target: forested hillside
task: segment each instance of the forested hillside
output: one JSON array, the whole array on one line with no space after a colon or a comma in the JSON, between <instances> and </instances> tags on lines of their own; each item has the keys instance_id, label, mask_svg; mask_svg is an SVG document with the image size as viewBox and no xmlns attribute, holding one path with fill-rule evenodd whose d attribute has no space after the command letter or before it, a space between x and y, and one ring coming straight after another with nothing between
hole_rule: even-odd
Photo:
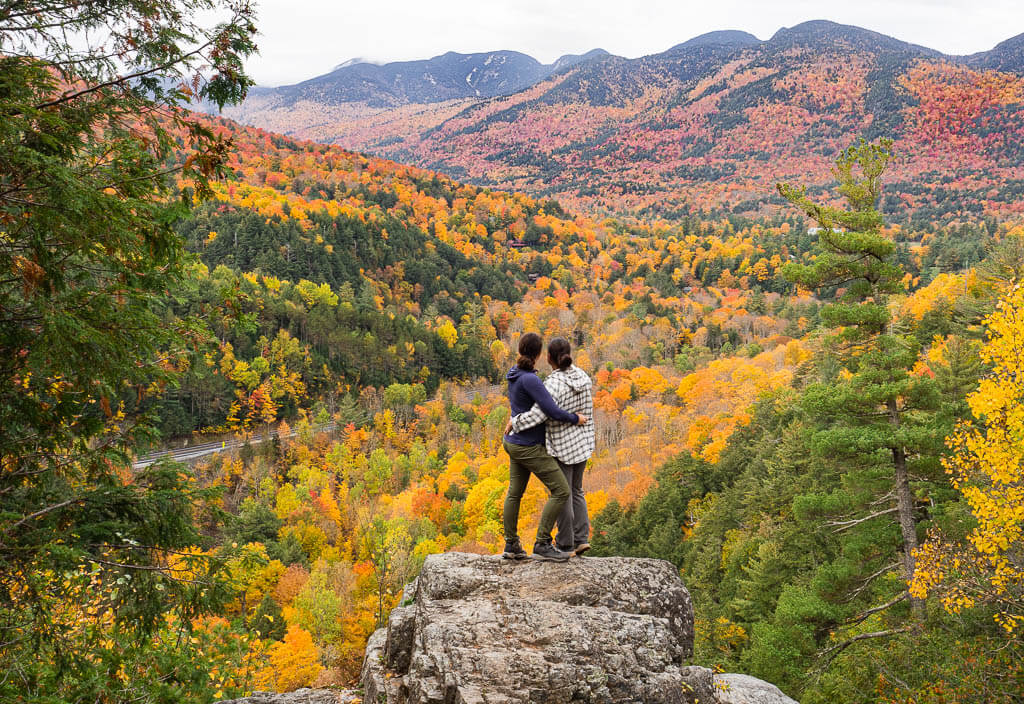
<instances>
[{"instance_id":1,"label":"forested hillside","mask_svg":"<svg viewBox=\"0 0 1024 704\"><path fill-rule=\"evenodd\" d=\"M473 183L554 198L578 212L675 219L691 214L776 214L780 203L771 187L778 180L800 178L816 189L827 187L832 156L857 136L895 138L901 158L892 165L892 177L881 207L893 222L949 223L1019 216L1022 188L1020 144L1024 143L1022 37L1015 37L980 55L953 57L859 28L816 20L780 31L764 42L744 33L710 33L658 54L631 60L610 56L593 59L508 96L440 102L424 100L403 103L383 111L364 102L282 97L271 106L264 96L229 113L248 123L422 165Z\"/></svg>"},{"instance_id":2,"label":"forested hillside","mask_svg":"<svg viewBox=\"0 0 1024 704\"><path fill-rule=\"evenodd\" d=\"M655 487L632 507L612 501L597 519L594 542L598 553L658 556L678 564L702 615L704 657L776 682L805 702L866 701L880 702L1017 701L1022 680L1020 628L1021 562L1015 555L1021 539L1019 514L1021 450L1018 413L1005 405L1020 403L1022 333L1019 284L1024 243L1018 233L997 244L979 266L954 275L944 275L908 296L890 297L901 268L891 266L891 245L870 235L871 212L856 210L837 216L826 209L816 212L826 223L861 223L857 234L823 232L815 265L789 267L789 277L804 284L831 285L840 278L847 286L827 295L811 356L788 387L762 396L750 409L749 422L731 435L715 463L685 453L661 467ZM805 206L799 191L780 190ZM865 193L849 188L852 204Z\"/></svg>"},{"instance_id":3,"label":"forested hillside","mask_svg":"<svg viewBox=\"0 0 1024 704\"><path fill-rule=\"evenodd\" d=\"M794 295L780 271L785 263L806 257L815 239L796 215L773 221L735 217L711 222L690 218L677 225L632 225L568 216L558 204L463 185L432 173L312 143L301 143L223 121L214 124L219 134L234 141L233 180L214 185L215 199L196 208L177 228L201 262L183 291L178 313L206 311L219 346L193 355L182 385L160 403L164 430L172 435L212 426L224 428L233 400L255 412L246 395L269 383L280 400L288 387L276 378L285 356L269 347L293 350L286 366L310 396L335 407L345 390L419 381L431 392L443 378L496 379L518 334L532 322L519 312L521 299L544 292L551 305L570 296L580 302L563 314L562 332L587 345L595 366L609 362L621 367L672 361L681 354L696 364L692 346L727 352L772 337L796 337L812 324L817 303ZM985 225L915 231L892 227L899 260L915 283L980 260L987 241L1001 238L1007 229L991 220ZM606 327L609 316L625 312L633 316ZM211 379L211 358L226 372ZM218 302L231 299L230 310L217 311ZM610 331L606 342L595 328ZM291 412L301 394L293 393Z\"/></svg>"},{"instance_id":4,"label":"forested hillside","mask_svg":"<svg viewBox=\"0 0 1024 704\"><path fill-rule=\"evenodd\" d=\"M802 255L812 239L796 218L773 223L738 219L715 222L686 221L681 227L628 226L566 215L559 204L462 185L432 173L311 143L300 143L219 121L215 130L236 144L231 164L237 179L214 185L215 199L192 212L177 228L200 259L175 312L217 311L218 301L231 299L230 309L207 313L217 345L193 355L181 386L159 401L163 429L173 435L206 427L228 428L240 411L269 420L279 416L259 413L251 395L268 393L294 413L301 395L336 408L344 394L395 383L419 383L432 393L441 379L485 379L495 384L520 332L535 325L528 303L559 313L558 325L543 319L544 328L587 344L593 370L606 363L626 368L676 359L685 371L698 362L689 345L693 338L713 356L775 335L777 345L804 330L816 306L810 299L780 295L790 287L778 275L783 262ZM745 292L756 290L754 312L744 309ZM559 311L571 295L579 302L573 309ZM282 363L296 383L285 383ZM631 317L607 324L625 310Z\"/></svg>"}]
</instances>

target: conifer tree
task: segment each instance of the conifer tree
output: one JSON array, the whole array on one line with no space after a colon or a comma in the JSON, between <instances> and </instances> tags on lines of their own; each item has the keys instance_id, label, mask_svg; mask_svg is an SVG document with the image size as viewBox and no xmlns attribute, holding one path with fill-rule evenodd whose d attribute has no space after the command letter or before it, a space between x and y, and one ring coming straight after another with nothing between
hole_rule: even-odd
<instances>
[{"instance_id":1,"label":"conifer tree","mask_svg":"<svg viewBox=\"0 0 1024 704\"><path fill-rule=\"evenodd\" d=\"M837 533L857 532L862 538L847 538L865 575L886 575L885 565L894 557L902 569L902 583L912 580L918 539L915 489L935 474L944 436L937 383L927 375L913 371L921 348L913 336L901 330L890 309L890 296L904 291L904 272L894 262L895 244L883 231L884 222L876 207L880 197L882 176L892 157L890 139L868 144L864 140L841 153L833 170L848 208L819 205L808 199L806 188L778 183L778 192L820 225L819 252L811 265L789 264L784 273L792 281L835 298L820 314L830 332L823 340L823 380L809 385L802 397L803 412L819 424L809 440L812 451L822 464L839 461L841 477L831 494L804 497L802 507L809 512L833 515L829 526ZM883 607L911 598L914 613L920 617L922 604L904 589ZM891 534L892 516L896 516L898 539ZM895 556L883 546L894 543L900 546Z\"/></svg>"},{"instance_id":2,"label":"conifer tree","mask_svg":"<svg viewBox=\"0 0 1024 704\"><path fill-rule=\"evenodd\" d=\"M196 324L171 325L163 315L169 290L182 280L188 259L173 224L188 212L193 195L210 195L209 181L221 175L230 144L182 108L199 99L221 105L241 99L250 83L241 61L255 50L253 9L248 0L111 0L104 2L0 2L0 622L0 700L14 690L19 701L101 701L170 699L154 691L112 693L109 685L128 669L127 654L149 648L149 636L176 615L185 624L220 590L211 576L217 565L191 549L202 540L192 519L201 495L177 467L157 465L134 474L127 462L132 442L153 426L130 412L146 394L167 387L202 328ZM178 191L176 177L191 185Z\"/></svg>"}]
</instances>

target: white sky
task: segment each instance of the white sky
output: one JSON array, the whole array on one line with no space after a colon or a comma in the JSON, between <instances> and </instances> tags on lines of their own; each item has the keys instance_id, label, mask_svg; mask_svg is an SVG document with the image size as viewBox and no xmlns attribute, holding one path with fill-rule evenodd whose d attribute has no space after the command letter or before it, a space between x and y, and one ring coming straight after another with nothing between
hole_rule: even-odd
<instances>
[{"instance_id":1,"label":"white sky","mask_svg":"<svg viewBox=\"0 0 1024 704\"><path fill-rule=\"evenodd\" d=\"M448 51L467 53L506 49L521 51L547 63L566 53L581 53L597 47L630 58L656 53L707 31L726 29L745 30L764 40L779 29L817 18L856 25L949 54L967 54L990 49L998 42L1024 32L1024 2L1020 0L673 0L424 0L259 0L260 55L250 59L248 70L260 85L278 85L297 82L326 72L345 60L358 56L381 62L429 58Z\"/></svg>"}]
</instances>

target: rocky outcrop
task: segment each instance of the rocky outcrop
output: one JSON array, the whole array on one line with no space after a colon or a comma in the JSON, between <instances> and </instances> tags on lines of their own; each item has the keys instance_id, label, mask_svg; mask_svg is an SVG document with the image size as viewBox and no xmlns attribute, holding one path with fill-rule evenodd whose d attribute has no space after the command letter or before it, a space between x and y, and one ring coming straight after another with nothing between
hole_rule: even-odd
<instances>
[{"instance_id":1,"label":"rocky outcrop","mask_svg":"<svg viewBox=\"0 0 1024 704\"><path fill-rule=\"evenodd\" d=\"M476 702L516 702L623 701L682 702L683 679L680 668L693 651L693 621L691 601L673 566L665 561L620 558L578 559L562 564L529 560L513 562L498 557L448 553L428 557L420 576L391 616L387 630L378 631L369 642L362 678L366 701L394 704L468 704Z\"/></svg>"},{"instance_id":2,"label":"rocky outcrop","mask_svg":"<svg viewBox=\"0 0 1024 704\"><path fill-rule=\"evenodd\" d=\"M357 692L350 690L335 690L302 688L291 692L283 693L257 692L248 697L238 699L222 701L218 704L356 704L362 701Z\"/></svg>"},{"instance_id":3,"label":"rocky outcrop","mask_svg":"<svg viewBox=\"0 0 1024 704\"><path fill-rule=\"evenodd\" d=\"M748 675L732 673L714 675L716 691L716 696L720 704L798 704L794 700L787 696L774 685Z\"/></svg>"},{"instance_id":4,"label":"rocky outcrop","mask_svg":"<svg viewBox=\"0 0 1024 704\"><path fill-rule=\"evenodd\" d=\"M514 563L498 557L450 553L428 556L418 580L407 588L401 605L393 611L387 628L377 631L369 641L361 679L365 701L386 704L487 704L587 702L642 702L654 704L772 703L793 702L787 699L724 699L727 693L740 691L705 669L686 665L693 648L693 614L690 596L672 564L661 560L621 558L581 558L562 564L529 560ZM743 680L743 693L756 691Z\"/></svg>"},{"instance_id":5,"label":"rocky outcrop","mask_svg":"<svg viewBox=\"0 0 1024 704\"><path fill-rule=\"evenodd\" d=\"M772 684L748 675L731 673L715 674L710 668L691 666L683 669L684 680L690 687L694 701L715 704L799 704Z\"/></svg>"}]
</instances>

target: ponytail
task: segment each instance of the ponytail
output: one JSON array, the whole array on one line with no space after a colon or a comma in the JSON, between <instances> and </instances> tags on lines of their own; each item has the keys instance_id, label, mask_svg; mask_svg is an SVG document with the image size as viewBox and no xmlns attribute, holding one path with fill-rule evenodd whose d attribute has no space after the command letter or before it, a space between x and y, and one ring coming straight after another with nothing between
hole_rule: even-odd
<instances>
[{"instance_id":1,"label":"ponytail","mask_svg":"<svg viewBox=\"0 0 1024 704\"><path fill-rule=\"evenodd\" d=\"M569 369L573 365L573 360L570 355L571 349L570 343L564 338L560 337L556 337L551 340L548 345L548 356L550 364L557 369L564 371Z\"/></svg>"},{"instance_id":2,"label":"ponytail","mask_svg":"<svg viewBox=\"0 0 1024 704\"><path fill-rule=\"evenodd\" d=\"M519 355L516 364L519 369L523 371L534 371L534 361L539 355L543 347L543 343L539 334L530 332L523 335L520 339L518 345L518 351Z\"/></svg>"}]
</instances>

